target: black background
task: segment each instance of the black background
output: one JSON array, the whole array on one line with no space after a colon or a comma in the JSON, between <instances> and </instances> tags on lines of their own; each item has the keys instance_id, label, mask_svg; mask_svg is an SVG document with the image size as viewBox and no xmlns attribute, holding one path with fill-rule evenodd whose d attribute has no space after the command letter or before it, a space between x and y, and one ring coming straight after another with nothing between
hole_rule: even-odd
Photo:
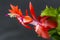
<instances>
[{"instance_id":1,"label":"black background","mask_svg":"<svg viewBox=\"0 0 60 40\"><path fill-rule=\"evenodd\" d=\"M5 14L9 13L8 10L9 8L10 10L10 4L17 5L18 5L21 10L22 10L23 14L25 14L25 9L27 8L29 11L29 2L31 1L31 2L33 5L37 16L39 16L42 10L44 9L46 5L51 6L55 8L59 7L60 5L60 0L6 0L0 0L0 40L45 40L37 36L35 32L32 30L32 31L25 28L24 29L24 25L23 27L22 25L18 23L18 21L14 18L11 19L10 17L6 17ZM30 12L29 13L30 15Z\"/></svg>"}]
</instances>

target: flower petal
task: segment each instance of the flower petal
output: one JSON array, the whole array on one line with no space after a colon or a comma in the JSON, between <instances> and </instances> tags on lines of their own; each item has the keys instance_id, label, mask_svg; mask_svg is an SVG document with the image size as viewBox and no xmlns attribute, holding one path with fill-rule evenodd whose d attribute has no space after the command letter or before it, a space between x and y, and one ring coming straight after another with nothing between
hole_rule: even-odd
<instances>
[{"instance_id":1,"label":"flower petal","mask_svg":"<svg viewBox=\"0 0 60 40\"><path fill-rule=\"evenodd\" d=\"M30 1L29 6L29 8L32 16L34 20L35 19L36 21L36 17L34 9Z\"/></svg>"},{"instance_id":2,"label":"flower petal","mask_svg":"<svg viewBox=\"0 0 60 40\"><path fill-rule=\"evenodd\" d=\"M35 32L40 36L43 38L48 39L50 38L50 36L48 32L48 30L47 32L43 26L36 26L35 28Z\"/></svg>"},{"instance_id":3,"label":"flower petal","mask_svg":"<svg viewBox=\"0 0 60 40\"><path fill-rule=\"evenodd\" d=\"M11 4L10 3L11 9L9 9L10 14L11 13L18 14L19 16L23 16L22 13L21 9L18 9L18 6L15 6Z\"/></svg>"}]
</instances>

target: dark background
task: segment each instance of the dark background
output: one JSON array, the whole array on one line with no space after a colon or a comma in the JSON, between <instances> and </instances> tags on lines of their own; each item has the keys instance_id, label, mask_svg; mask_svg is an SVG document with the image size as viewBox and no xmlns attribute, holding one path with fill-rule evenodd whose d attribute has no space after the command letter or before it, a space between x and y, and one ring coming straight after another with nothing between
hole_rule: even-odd
<instances>
[{"instance_id":1,"label":"dark background","mask_svg":"<svg viewBox=\"0 0 60 40\"><path fill-rule=\"evenodd\" d=\"M22 25L18 23L18 21L14 18L11 19L10 17L6 17L5 14L9 13L8 10L9 8L10 10L10 4L17 5L18 5L21 10L22 10L23 14L25 14L25 9L27 8L29 10L29 6L28 6L30 1L31 1L33 5L37 16L39 16L41 12L45 7L46 5L51 6L55 8L59 7L60 5L60 0L0 0L0 40L45 40L43 39L42 38L37 36L35 32L32 30L32 31L25 28L24 29L24 25L23 27ZM29 13L30 13L31 12L29 12Z\"/></svg>"}]
</instances>

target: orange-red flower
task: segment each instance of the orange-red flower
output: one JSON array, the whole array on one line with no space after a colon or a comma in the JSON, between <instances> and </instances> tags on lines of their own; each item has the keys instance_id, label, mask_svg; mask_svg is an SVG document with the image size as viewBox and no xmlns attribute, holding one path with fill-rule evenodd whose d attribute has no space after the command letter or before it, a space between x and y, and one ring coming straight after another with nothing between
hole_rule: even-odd
<instances>
[{"instance_id":1,"label":"orange-red flower","mask_svg":"<svg viewBox=\"0 0 60 40\"><path fill-rule=\"evenodd\" d=\"M22 15L22 13L21 9L18 9L18 6L15 6L11 4L10 3L11 9L9 9L10 14L7 15L10 15L12 17L16 17L19 22L20 23L27 28L31 30L32 28L26 24L30 24L34 25L34 31L40 36L44 38L49 39L50 37L49 33L48 32L49 30L56 27L57 25L57 23L56 22L52 20L48 20L48 18L51 18L47 16L41 17L42 16L36 17L35 13L34 8L31 3L30 1L29 6L30 12L32 16L32 19L28 14L28 10L26 8L26 15L24 15L26 16Z\"/></svg>"}]
</instances>

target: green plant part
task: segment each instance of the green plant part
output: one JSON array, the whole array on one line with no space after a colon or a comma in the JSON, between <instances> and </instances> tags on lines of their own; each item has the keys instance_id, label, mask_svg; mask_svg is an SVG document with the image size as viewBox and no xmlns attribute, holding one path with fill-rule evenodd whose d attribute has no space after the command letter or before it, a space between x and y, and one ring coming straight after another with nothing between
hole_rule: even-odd
<instances>
[{"instance_id":1,"label":"green plant part","mask_svg":"<svg viewBox=\"0 0 60 40\"><path fill-rule=\"evenodd\" d=\"M46 6L46 8L42 11L41 16L49 16L56 17L57 13L58 15L57 9L54 9L56 8Z\"/></svg>"},{"instance_id":2,"label":"green plant part","mask_svg":"<svg viewBox=\"0 0 60 40\"><path fill-rule=\"evenodd\" d=\"M58 25L56 29L58 34L60 35L60 14L59 14L57 19Z\"/></svg>"}]
</instances>

